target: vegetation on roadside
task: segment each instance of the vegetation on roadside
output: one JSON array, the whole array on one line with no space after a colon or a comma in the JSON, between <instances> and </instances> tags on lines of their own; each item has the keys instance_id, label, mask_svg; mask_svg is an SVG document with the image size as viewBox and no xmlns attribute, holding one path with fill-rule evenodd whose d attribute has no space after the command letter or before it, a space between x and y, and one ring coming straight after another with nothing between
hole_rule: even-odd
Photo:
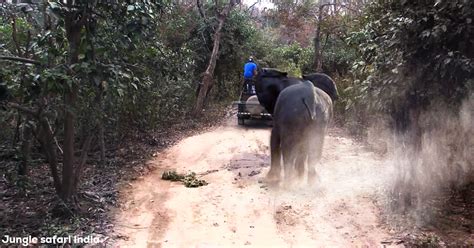
<instances>
[{"instance_id":1,"label":"vegetation on roadside","mask_svg":"<svg viewBox=\"0 0 474 248\"><path fill-rule=\"evenodd\" d=\"M124 139L133 130L148 132L175 124L189 113L195 102L195 93L198 87L197 82L212 48L212 31L216 24L212 16L200 17L193 5L164 2L111 3L80 1L44 1L37 4L21 5L3 4L1 15L1 63L0 76L6 102L2 111L2 144L12 148L11 153L21 155L22 161L19 165L19 174L28 176L31 153L39 150L49 165L56 193L68 205L75 206L77 192L90 150L101 154L101 162L105 162L108 143ZM232 66L243 60L248 41L256 30L241 24L249 21L243 12L232 12L224 27L219 65L216 69L218 94L214 96L215 101L229 101L238 93L241 67ZM201 9L211 14L216 6L207 2Z\"/></svg>"}]
</instances>

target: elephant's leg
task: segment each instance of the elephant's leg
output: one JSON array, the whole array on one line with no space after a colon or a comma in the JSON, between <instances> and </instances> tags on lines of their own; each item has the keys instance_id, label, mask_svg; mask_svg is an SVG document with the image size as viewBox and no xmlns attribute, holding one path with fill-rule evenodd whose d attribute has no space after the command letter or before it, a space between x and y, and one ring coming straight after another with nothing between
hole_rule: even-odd
<instances>
[{"instance_id":1,"label":"elephant's leg","mask_svg":"<svg viewBox=\"0 0 474 248\"><path fill-rule=\"evenodd\" d=\"M277 181L280 179L281 171L281 160L282 154L281 156L280 135L279 130L276 126L272 129L270 142L271 152L271 165L269 173L267 175L267 180L270 181Z\"/></svg>"},{"instance_id":2,"label":"elephant's leg","mask_svg":"<svg viewBox=\"0 0 474 248\"><path fill-rule=\"evenodd\" d=\"M294 147L295 149L296 144L294 140L293 136L289 136L282 139L281 147L283 162L283 167L285 182L289 182L294 178L295 166L295 157L296 153Z\"/></svg>"},{"instance_id":3,"label":"elephant's leg","mask_svg":"<svg viewBox=\"0 0 474 248\"><path fill-rule=\"evenodd\" d=\"M324 141L325 129L323 128L316 128L310 137L310 150L308 156L308 183L312 185L316 183L319 179L319 177L316 171L316 166L317 164L320 160L322 156L322 152Z\"/></svg>"},{"instance_id":4,"label":"elephant's leg","mask_svg":"<svg viewBox=\"0 0 474 248\"><path fill-rule=\"evenodd\" d=\"M301 137L300 144L299 142L298 148L295 152L296 154L296 158L295 163L297 174L299 180L303 180L304 176L305 169L305 165L308 157L308 141L306 137Z\"/></svg>"}]
</instances>

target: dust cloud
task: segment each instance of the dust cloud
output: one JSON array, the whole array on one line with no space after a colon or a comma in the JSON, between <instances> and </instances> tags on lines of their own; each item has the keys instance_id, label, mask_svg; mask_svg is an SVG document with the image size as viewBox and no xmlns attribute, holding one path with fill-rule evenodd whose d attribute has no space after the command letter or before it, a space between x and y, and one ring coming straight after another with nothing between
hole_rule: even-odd
<instances>
[{"instance_id":1,"label":"dust cloud","mask_svg":"<svg viewBox=\"0 0 474 248\"><path fill-rule=\"evenodd\" d=\"M440 196L450 188L457 188L465 183L473 181L474 170L472 162L474 158L474 127L473 123L474 113L474 98L472 94L461 106L459 112L454 112L441 104L435 105L421 113L418 124L421 130L421 144L417 147L410 143L413 133L409 131L404 135L396 135L379 125L372 127L368 137L375 143L382 144L387 153L385 164L390 176L387 179L384 198L386 210L391 213L399 213L411 215L417 224L421 225L430 220L432 211L430 201Z\"/></svg>"},{"instance_id":2,"label":"dust cloud","mask_svg":"<svg viewBox=\"0 0 474 248\"><path fill-rule=\"evenodd\" d=\"M459 185L470 180L469 175L473 175L473 128L472 124L474 104L471 97L457 113L451 113L441 106L436 106L422 114L420 125L424 129L418 151L411 148L407 137L394 136L383 124L374 124L369 133L369 143L379 149L368 149L336 127L329 128L325 139L321 161L315 166L320 179L314 187L303 183L293 188L273 187L265 183L265 178L270 168L270 128L263 126L238 126L231 117L226 124L204 133L189 137L154 157L149 163L154 165L155 170L122 189L122 203L115 216L115 232L124 239L117 240L118 246L135 247L255 247L364 247L398 247L402 246L395 227L385 221L389 214L403 213L400 223L408 227L407 219L414 219L420 223L431 217L427 208L431 199L446 187ZM210 184L203 187L191 189L160 179L164 170L175 170L179 172L194 172ZM405 218L410 214L414 218Z\"/></svg>"}]
</instances>

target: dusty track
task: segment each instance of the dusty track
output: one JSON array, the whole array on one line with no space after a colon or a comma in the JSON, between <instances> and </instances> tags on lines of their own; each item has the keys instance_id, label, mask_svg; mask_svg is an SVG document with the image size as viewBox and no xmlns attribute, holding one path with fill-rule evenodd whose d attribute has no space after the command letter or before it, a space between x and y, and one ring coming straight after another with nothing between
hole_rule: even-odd
<instances>
[{"instance_id":1,"label":"dusty track","mask_svg":"<svg viewBox=\"0 0 474 248\"><path fill-rule=\"evenodd\" d=\"M307 189L300 186L290 189L284 189L280 187L270 187L260 182L269 170L269 144L270 127L254 126L243 128L236 125L234 119L229 119L226 125L202 134L184 139L177 145L159 154L150 162L157 169L148 175L136 181L129 187L122 190L123 205L116 213L116 233L123 237L118 243L119 247L318 247L381 247L383 242L390 239L390 234L380 223L378 210L373 200L379 193L387 176L383 169L382 158L364 148L350 139L341 135L336 129L331 129L327 137L322 160L318 168L320 182L316 188ZM197 188L186 188L182 184L160 180L162 171L173 169L181 172L193 171L201 175L210 185Z\"/></svg>"}]
</instances>

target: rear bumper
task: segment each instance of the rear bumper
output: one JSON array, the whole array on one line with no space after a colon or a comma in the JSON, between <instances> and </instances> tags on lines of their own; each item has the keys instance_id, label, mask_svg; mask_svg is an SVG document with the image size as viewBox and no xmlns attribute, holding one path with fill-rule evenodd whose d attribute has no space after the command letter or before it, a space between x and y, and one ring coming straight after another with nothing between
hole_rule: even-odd
<instances>
[{"instance_id":1,"label":"rear bumper","mask_svg":"<svg viewBox=\"0 0 474 248\"><path fill-rule=\"evenodd\" d=\"M258 114L251 114L251 113L247 111L247 106L257 106L255 105L261 106L260 104L256 103L248 103L244 101L235 101L234 103L233 101L233 106L237 106L237 117L240 119L255 119L268 120L272 120L272 116L265 110L261 112Z\"/></svg>"},{"instance_id":2,"label":"rear bumper","mask_svg":"<svg viewBox=\"0 0 474 248\"><path fill-rule=\"evenodd\" d=\"M272 120L272 116L268 113L261 113L257 115L253 115L248 112L238 112L237 115L238 118L247 119L257 119L268 120Z\"/></svg>"}]
</instances>

